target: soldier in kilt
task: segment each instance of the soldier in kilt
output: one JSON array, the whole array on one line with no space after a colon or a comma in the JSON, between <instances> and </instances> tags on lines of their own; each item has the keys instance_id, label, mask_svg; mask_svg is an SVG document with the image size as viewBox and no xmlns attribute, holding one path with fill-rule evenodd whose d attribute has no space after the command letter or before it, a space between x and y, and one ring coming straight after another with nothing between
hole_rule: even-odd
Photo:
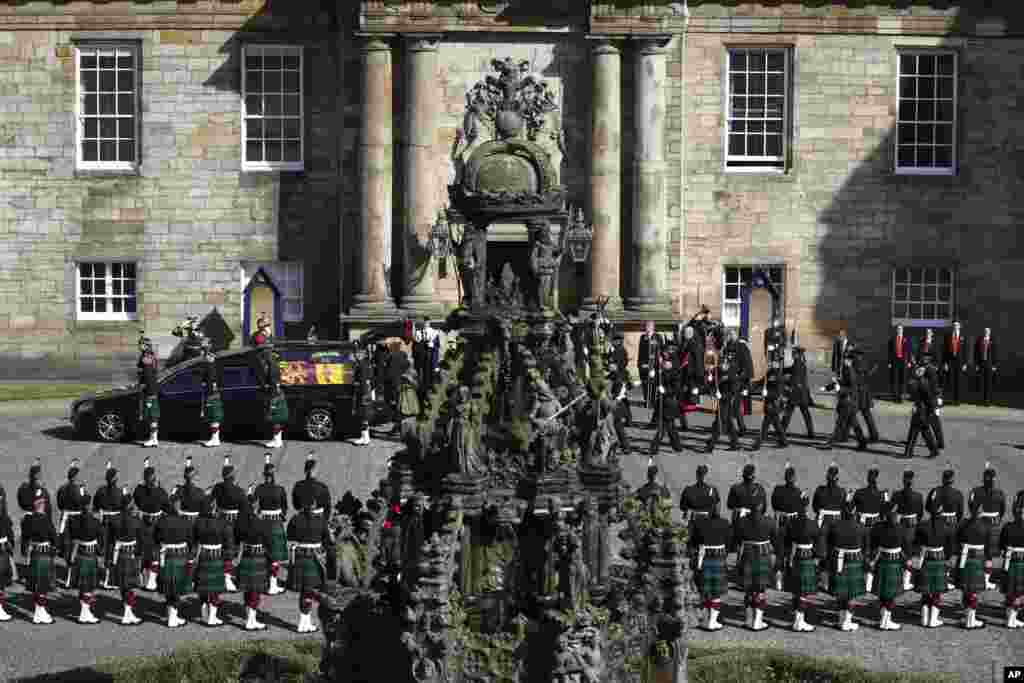
<instances>
[{"instance_id":1,"label":"soldier in kilt","mask_svg":"<svg viewBox=\"0 0 1024 683\"><path fill-rule=\"evenodd\" d=\"M355 352L355 372L354 382L356 389L356 399L358 403L358 415L360 422L360 437L352 442L356 445L364 446L370 444L370 423L372 418L374 393L373 386L373 375L368 350L360 345Z\"/></svg>"},{"instance_id":2,"label":"soldier in kilt","mask_svg":"<svg viewBox=\"0 0 1024 683\"><path fill-rule=\"evenodd\" d=\"M67 473L67 482L57 490L57 505L60 512L58 527L59 549L66 564L70 567L71 543L69 522L81 514L87 508L83 501L86 490L84 485L77 480L80 470L78 459L73 459Z\"/></svg>"},{"instance_id":3,"label":"soldier in kilt","mask_svg":"<svg viewBox=\"0 0 1024 683\"><path fill-rule=\"evenodd\" d=\"M888 491L878 489L877 482L879 468L877 463L869 468L867 475L867 486L856 490L853 494L853 501L857 514L858 521L865 528L863 554L866 571L866 589L868 593L872 592L875 570L872 563L875 556L875 549L872 544L871 528L880 521L882 506L888 498Z\"/></svg>"},{"instance_id":4,"label":"soldier in kilt","mask_svg":"<svg viewBox=\"0 0 1024 683\"><path fill-rule=\"evenodd\" d=\"M688 520L688 528L692 535L694 526L696 520L710 516L712 508L718 508L720 501L720 495L717 488L706 483L705 479L709 469L708 464L700 464L696 470L696 479L695 483L685 487L681 495L679 505L684 519ZM731 540L727 547L731 544Z\"/></svg>"},{"instance_id":5,"label":"soldier in kilt","mask_svg":"<svg viewBox=\"0 0 1024 683\"><path fill-rule=\"evenodd\" d=\"M147 540L148 533L141 520L134 515L134 500L128 488L124 487L120 492L120 514L112 517L107 526L108 539L105 556L106 568L106 582L104 587L120 589L124 609L121 625L134 625L142 622L134 613L136 602L136 590L140 585L140 576L142 569L142 549Z\"/></svg>"},{"instance_id":6,"label":"soldier in kilt","mask_svg":"<svg viewBox=\"0 0 1024 683\"><path fill-rule=\"evenodd\" d=\"M776 536L774 542L774 549L776 562L775 571L775 590L783 590L783 577L789 570L787 563L791 555L790 547L787 540L789 525L797 521L801 511L806 511L806 503L802 500L804 492L796 486L795 478L796 474L795 469L788 461L785 466L784 475L785 483L775 487L772 492L771 503L776 518Z\"/></svg>"},{"instance_id":7,"label":"soldier in kilt","mask_svg":"<svg viewBox=\"0 0 1024 683\"><path fill-rule=\"evenodd\" d=\"M980 515L980 506L973 506L971 510L972 517L961 524L957 532L957 542L960 550L956 566L957 586L962 590L965 613L963 624L964 629L975 629L984 627L985 623L977 619L978 593L986 591L986 578L992 567L992 559L988 552L989 525Z\"/></svg>"},{"instance_id":8,"label":"soldier in kilt","mask_svg":"<svg viewBox=\"0 0 1024 683\"><path fill-rule=\"evenodd\" d=\"M1006 601L1007 629L1018 629L1024 625L1018 618L1019 610L1024 607L1024 490L1017 494L1013 506L1014 520L1004 526L1000 536L1000 548L1003 559L1003 583L1002 587Z\"/></svg>"},{"instance_id":9,"label":"soldier in kilt","mask_svg":"<svg viewBox=\"0 0 1024 683\"><path fill-rule=\"evenodd\" d=\"M167 627L172 628L180 627L186 623L179 615L180 599L191 592L190 578L193 529L191 523L179 514L181 499L174 495L165 505L165 515L161 518L154 531L154 540L157 545L159 555L159 591L165 597L167 608Z\"/></svg>"},{"instance_id":10,"label":"soldier in kilt","mask_svg":"<svg viewBox=\"0 0 1024 683\"><path fill-rule=\"evenodd\" d=\"M224 416L224 409L221 391L223 384L221 365L217 363L209 338L205 337L201 341L204 361L202 365L204 398L201 416L207 424L210 432L210 439L201 443L205 447L213 447L220 446L220 429Z\"/></svg>"},{"instance_id":11,"label":"soldier in kilt","mask_svg":"<svg viewBox=\"0 0 1024 683\"><path fill-rule=\"evenodd\" d=\"M876 578L875 592L878 596L880 607L880 617L879 629L884 630L900 630L901 625L893 621L893 613L896 598L903 592L903 573L908 557L903 548L905 534L900 522L900 507L892 501L884 501L881 510L884 520L870 528L871 545L874 550L874 562Z\"/></svg>"},{"instance_id":12,"label":"soldier in kilt","mask_svg":"<svg viewBox=\"0 0 1024 683\"><path fill-rule=\"evenodd\" d=\"M127 488L122 489L117 482L118 471L112 466L112 462L108 460L105 473L105 484L97 489L93 498L93 510L105 530L104 542L105 556L104 554L105 573L101 588L112 589L117 586L111 584L111 571L114 566L112 555L115 549L114 532L116 525L121 520L124 497L131 497Z\"/></svg>"},{"instance_id":13,"label":"soldier in kilt","mask_svg":"<svg viewBox=\"0 0 1024 683\"><path fill-rule=\"evenodd\" d=\"M160 411L158 396L159 387L157 382L158 360L151 340L143 335L139 340L140 357L137 365L138 369L138 384L141 390L139 421L148 428L149 439L142 443L142 447L155 447L159 445L158 438Z\"/></svg>"},{"instance_id":14,"label":"soldier in kilt","mask_svg":"<svg viewBox=\"0 0 1024 683\"><path fill-rule=\"evenodd\" d=\"M225 543L223 569L225 577L226 592L238 592L233 574L236 552L236 539L237 527L245 513L249 511L249 502L245 492L235 482L235 469L231 463L229 457L225 457L222 469L222 482L217 483L212 489L211 496L217 509L217 517L227 525L228 533L228 539Z\"/></svg>"},{"instance_id":15,"label":"soldier in kilt","mask_svg":"<svg viewBox=\"0 0 1024 683\"><path fill-rule=\"evenodd\" d=\"M785 525L785 536L782 545L788 554L786 565L786 588L793 596L794 619L792 630L800 632L811 632L816 628L807 622L806 613L811 605L810 597L818 592L818 559L816 553L817 541L821 531L816 522L807 516L807 507L810 502L810 495L805 491L801 491L798 499L799 507L794 518Z\"/></svg>"},{"instance_id":16,"label":"soldier in kilt","mask_svg":"<svg viewBox=\"0 0 1024 683\"><path fill-rule=\"evenodd\" d=\"M836 600L840 609L840 617L839 628L844 631L856 631L859 627L853 620L853 602L866 593L865 576L865 559L863 550L865 530L856 517L856 505L851 494L844 503L842 519L833 525L829 533L828 545L832 554L830 566L829 592Z\"/></svg>"},{"instance_id":17,"label":"soldier in kilt","mask_svg":"<svg viewBox=\"0 0 1024 683\"><path fill-rule=\"evenodd\" d=\"M922 595L922 611L921 626L933 628L943 625L940 615L942 597L947 589L947 559L953 555L952 550L955 537L954 529L942 519L943 508L934 495L930 494L927 506L931 519L919 523L916 533L917 545L921 548L922 564L918 579L917 589Z\"/></svg>"},{"instance_id":18,"label":"soldier in kilt","mask_svg":"<svg viewBox=\"0 0 1024 683\"><path fill-rule=\"evenodd\" d=\"M913 562L909 559L917 555L915 545L917 527L924 517L924 498L921 493L913 489L913 482L915 475L914 470L906 470L903 475L903 481L904 487L892 494L891 500L897 511L900 525L903 530L903 541L902 546L906 560L903 576L903 591L913 590L914 586L912 579Z\"/></svg>"},{"instance_id":19,"label":"soldier in kilt","mask_svg":"<svg viewBox=\"0 0 1024 683\"><path fill-rule=\"evenodd\" d=\"M8 514L6 505L1 505L0 510L0 622L10 621L12 617L5 609L6 599L6 591L13 583L13 573L14 563L12 550L13 546L14 533L12 521Z\"/></svg>"},{"instance_id":20,"label":"soldier in kilt","mask_svg":"<svg viewBox=\"0 0 1024 683\"><path fill-rule=\"evenodd\" d=\"M283 434L289 421L289 413L287 400L281 386L281 372L278 356L274 350L272 343L267 343L262 346L261 361L260 365L263 387L266 397L266 419L271 425L272 439L264 445L268 448L279 448L283 446Z\"/></svg>"},{"instance_id":21,"label":"soldier in kilt","mask_svg":"<svg viewBox=\"0 0 1024 683\"><path fill-rule=\"evenodd\" d=\"M271 541L269 546L270 573L268 595L275 595L285 592L284 587L280 585L281 568L288 562L288 538L283 524L288 508L286 490L275 482L275 467L270 461L271 456L268 452L265 456L264 475L264 483L257 486L250 496L250 502L257 506L260 519L268 521L271 526Z\"/></svg>"},{"instance_id":22,"label":"soldier in kilt","mask_svg":"<svg viewBox=\"0 0 1024 683\"><path fill-rule=\"evenodd\" d=\"M236 570L239 588L244 594L247 618L245 626L246 630L264 630L267 625L257 620L261 594L266 593L269 587L270 552L273 542L273 524L270 520L262 518L251 510L243 511L236 529L236 538L239 542L240 552Z\"/></svg>"},{"instance_id":23,"label":"soldier in kilt","mask_svg":"<svg viewBox=\"0 0 1024 683\"><path fill-rule=\"evenodd\" d=\"M231 561L224 549L231 546L233 541L232 527L226 521L216 518L215 513L216 504L210 497L204 503L201 515L194 525L194 540L197 547L194 565L194 589L199 595L203 603L202 614L204 623L209 626L217 626L224 623L217 616L218 608L223 604L221 596L226 590L224 564Z\"/></svg>"},{"instance_id":24,"label":"soldier in kilt","mask_svg":"<svg viewBox=\"0 0 1024 683\"><path fill-rule=\"evenodd\" d=\"M176 495L179 499L178 511L180 516L188 522L191 529L200 514L203 501L206 496L205 492L194 484L196 469L193 465L191 457L187 457L185 462L184 475L184 481L182 485L175 487L172 497Z\"/></svg>"},{"instance_id":25,"label":"soldier in kilt","mask_svg":"<svg viewBox=\"0 0 1024 683\"><path fill-rule=\"evenodd\" d=\"M42 488L36 490L32 500L33 512L23 518L21 525L21 553L28 561L28 569L25 579L26 589L32 593L35 609L33 617L33 624L53 624L53 619L47 611L47 594L54 589L55 554L58 538L56 529L47 513L48 499Z\"/></svg>"},{"instance_id":26,"label":"soldier in kilt","mask_svg":"<svg viewBox=\"0 0 1024 683\"><path fill-rule=\"evenodd\" d=\"M718 619L721 608L721 598L728 590L728 581L726 569L727 551L732 533L730 522L720 517L717 498L708 516L701 516L691 522L691 534L689 542L694 565L695 581L700 590L703 606L707 611L707 618L703 626L706 630L713 631L720 630L723 626Z\"/></svg>"},{"instance_id":27,"label":"soldier in kilt","mask_svg":"<svg viewBox=\"0 0 1024 683\"><path fill-rule=\"evenodd\" d=\"M321 515L313 515L312 502L308 501L302 506L301 513L289 521L287 534L290 545L290 567L288 577L289 588L300 595L300 616L297 630L301 633L315 632L319 628L312 624L311 612L313 604L323 586L326 576L325 551L331 544L327 520Z\"/></svg>"},{"instance_id":28,"label":"soldier in kilt","mask_svg":"<svg viewBox=\"0 0 1024 683\"><path fill-rule=\"evenodd\" d=\"M733 530L741 548L738 562L740 569L741 584L746 595L747 627L758 632L767 628L763 620L763 611L767 604L766 591L773 582L772 544L775 533L773 521L764 515L765 505L763 498L754 502L749 514L740 519Z\"/></svg>"},{"instance_id":29,"label":"soldier in kilt","mask_svg":"<svg viewBox=\"0 0 1024 683\"><path fill-rule=\"evenodd\" d=\"M990 463L986 461L983 477L983 484L971 490L968 500L969 509L980 508L978 515L989 525L989 537L987 543L989 555L994 556L998 551L998 544L1002 520L1006 513L1006 498L1004 493L996 484L996 472ZM986 572L986 590L996 590L997 586L991 582L991 567Z\"/></svg>"},{"instance_id":30,"label":"soldier in kilt","mask_svg":"<svg viewBox=\"0 0 1024 683\"><path fill-rule=\"evenodd\" d=\"M155 468L151 466L149 458L144 461L143 482L136 487L133 493L133 498L138 509L143 522L144 533L140 550L143 564L143 588L148 591L157 591L158 561L157 547L153 539L153 533L159 520L163 516L168 500L168 493L157 483Z\"/></svg>"},{"instance_id":31,"label":"soldier in kilt","mask_svg":"<svg viewBox=\"0 0 1024 683\"><path fill-rule=\"evenodd\" d=\"M68 586L73 589L78 589L81 610L77 622L84 624L94 624L100 621L91 611L96 601L95 592L99 585L99 559L102 555L102 544L104 536L104 530L100 522L86 509L92 498L86 493L82 500L85 510L70 522L71 530L70 536L71 550L69 559Z\"/></svg>"}]
</instances>

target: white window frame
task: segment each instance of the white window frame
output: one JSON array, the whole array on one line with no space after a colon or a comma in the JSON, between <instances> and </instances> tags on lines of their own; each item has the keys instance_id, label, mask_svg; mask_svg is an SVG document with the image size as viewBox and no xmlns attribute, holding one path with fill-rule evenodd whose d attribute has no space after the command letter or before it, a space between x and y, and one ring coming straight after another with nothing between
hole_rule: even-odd
<instances>
[{"instance_id":1,"label":"white window frame","mask_svg":"<svg viewBox=\"0 0 1024 683\"><path fill-rule=\"evenodd\" d=\"M115 260L84 260L75 263L75 300L76 320L87 321L133 321L138 319L139 303L139 288L140 276L138 262L131 260L113 259ZM105 266L105 292L104 297L107 301L107 312L85 312L81 311L82 289L81 284L82 280L81 267L85 264L101 264ZM110 302L113 298L129 298L126 294L114 295L112 283L114 279L112 275L112 268L114 264L129 264L135 267L135 292L133 296L135 300L135 313L123 312L113 312ZM97 297L94 294L84 296ZM128 278L117 278L125 281Z\"/></svg>"},{"instance_id":2,"label":"white window frame","mask_svg":"<svg viewBox=\"0 0 1024 683\"><path fill-rule=\"evenodd\" d=\"M955 314L956 286L956 272L953 267L933 266L907 266L893 268L891 276L890 307L892 322L892 326L902 325L906 328L938 328L949 327L956 318ZM939 318L910 317L909 313L905 316L896 316L896 305L901 304L938 304L941 303L948 304L947 317ZM934 285L936 290L936 295L935 299L928 298L914 299L910 298L910 271L915 269L922 270L922 293L926 292L929 285L927 281L929 271L935 271ZM949 284L950 294L948 301L941 299L938 294L940 274L943 270L948 271L950 278ZM907 298L896 300L897 277L901 272L906 275L906 279L908 290Z\"/></svg>"},{"instance_id":3,"label":"white window frame","mask_svg":"<svg viewBox=\"0 0 1024 683\"><path fill-rule=\"evenodd\" d=\"M139 167L141 155L140 142L141 118L141 51L138 44L127 42L109 42L98 41L78 43L74 48L75 66L75 150L76 168L80 170L91 170L133 172ZM115 59L119 51L128 51L133 55L134 75L133 79L134 95L134 112L132 116L134 123L134 159L130 161L84 161L83 156L83 148L85 109L83 101L85 96L82 89L82 73L81 66L82 52L103 52L114 51ZM96 115L100 118L120 118L120 115L100 115L98 109Z\"/></svg>"},{"instance_id":4,"label":"white window frame","mask_svg":"<svg viewBox=\"0 0 1024 683\"><path fill-rule=\"evenodd\" d=\"M895 133L893 137L893 172L898 175L919 175L956 176L958 164L958 100L959 56L957 51L945 49L902 49L897 49L896 80L896 118ZM953 56L953 76L952 104L953 116L951 130L951 164L948 168L905 166L899 166L900 124L920 124L920 120L910 121L901 121L900 116L901 92L902 56L918 56L923 55L940 56L949 55ZM936 90L934 101L939 101ZM931 123L946 123L933 120ZM932 146L935 147L934 136ZM915 142L915 146L920 146Z\"/></svg>"},{"instance_id":5,"label":"white window frame","mask_svg":"<svg viewBox=\"0 0 1024 683\"><path fill-rule=\"evenodd\" d=\"M241 94L241 148L242 170L247 171L304 171L305 134L304 97L304 80L305 70L304 51L302 47L295 45L254 43L242 45ZM248 161L247 156L247 137L246 130L248 118L259 118L266 121L264 114L250 116L246 107L247 91L247 56L252 52L278 51L297 55L299 59L299 89L298 93L299 105L298 113L299 129L299 160L274 162L266 161ZM281 114L274 117L284 120L294 118L294 116Z\"/></svg>"},{"instance_id":6,"label":"white window frame","mask_svg":"<svg viewBox=\"0 0 1024 683\"><path fill-rule=\"evenodd\" d=\"M281 292L281 302L282 322L293 323L301 323L305 321L304 314L304 261L277 261L275 262L248 262L242 264L242 287L243 291L257 271L262 268L271 278ZM299 315L289 315L288 302L298 305ZM296 284L294 290L289 290L289 282Z\"/></svg>"},{"instance_id":7,"label":"white window frame","mask_svg":"<svg viewBox=\"0 0 1024 683\"><path fill-rule=\"evenodd\" d=\"M780 294L780 306L785 300L784 286L785 282L785 264L740 265L734 264L727 264L722 266L722 298L721 319L724 327L738 330L741 322L741 311L742 299L739 288L744 282L742 270L746 269L750 270L752 280L753 271L761 269L771 278L773 269L779 269L780 280L770 279ZM728 286L737 286L738 298L727 298ZM735 269L737 273L737 280L728 280L728 269Z\"/></svg>"},{"instance_id":8,"label":"white window frame","mask_svg":"<svg viewBox=\"0 0 1024 683\"><path fill-rule=\"evenodd\" d=\"M752 45L748 46L726 46L723 69L723 127L722 131L723 151L723 170L729 173L787 173L789 166L789 152L791 144L790 111L792 104L792 90L793 48L789 46L771 45ZM736 52L753 52L751 51L776 52L783 54L784 83L783 95L782 126L781 130L782 144L780 156L750 156L730 155L729 141L732 107L731 76L731 55ZM729 164L741 162L763 164L738 166ZM768 121L766 107L764 121Z\"/></svg>"}]
</instances>

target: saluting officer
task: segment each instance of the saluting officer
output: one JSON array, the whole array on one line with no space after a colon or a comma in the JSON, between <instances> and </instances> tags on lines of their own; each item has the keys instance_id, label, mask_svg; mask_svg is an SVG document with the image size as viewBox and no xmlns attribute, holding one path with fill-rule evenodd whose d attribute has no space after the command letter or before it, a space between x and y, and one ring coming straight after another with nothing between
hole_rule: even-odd
<instances>
[{"instance_id":1,"label":"saluting officer","mask_svg":"<svg viewBox=\"0 0 1024 683\"><path fill-rule=\"evenodd\" d=\"M142 622L134 613L136 602L136 590L140 585L140 576L142 569L142 548L145 544L148 533L141 520L134 515L134 501L129 488L118 489L118 496L108 495L108 502L104 503L104 507L112 505L115 501L121 506L117 515L106 515L107 546L105 556L106 569L103 587L120 590L124 610L121 625L133 625ZM103 508L100 515L104 515Z\"/></svg>"},{"instance_id":2,"label":"saluting officer","mask_svg":"<svg viewBox=\"0 0 1024 683\"><path fill-rule=\"evenodd\" d=\"M80 471L78 458L71 461L67 474L67 482L58 489L57 496L57 504L60 514L58 528L59 544L63 559L70 566L71 549L69 520L81 515L87 508L85 501L86 487L77 480Z\"/></svg>"},{"instance_id":3,"label":"saluting officer","mask_svg":"<svg viewBox=\"0 0 1024 683\"><path fill-rule=\"evenodd\" d=\"M154 533L154 539L159 549L159 581L160 593L165 597L167 613L167 627L176 628L186 623L178 614L180 599L191 592L189 569L193 537L193 524L179 514L181 499L178 495L173 495L165 503L165 515L159 520Z\"/></svg>"},{"instance_id":4,"label":"saluting officer","mask_svg":"<svg viewBox=\"0 0 1024 683\"><path fill-rule=\"evenodd\" d=\"M789 525L795 522L806 507L802 499L803 493L796 485L795 479L796 475L795 468L787 461L784 472L784 483L776 486L773 490L771 498L771 505L775 515L777 532L775 538L774 549L776 558L775 577L775 584L776 590L783 590L783 577L788 571L787 563L791 555L790 549L786 543Z\"/></svg>"},{"instance_id":5,"label":"saluting officer","mask_svg":"<svg viewBox=\"0 0 1024 683\"><path fill-rule=\"evenodd\" d=\"M52 511L50 495L42 481L41 468L41 460L37 457L29 471L29 478L27 482L23 482L19 487L16 494L19 506L23 512L25 517L35 513L35 497L40 490L45 502L44 512L50 519L52 525Z\"/></svg>"},{"instance_id":6,"label":"saluting officer","mask_svg":"<svg viewBox=\"0 0 1024 683\"><path fill-rule=\"evenodd\" d=\"M226 592L238 592L232 573L234 567L233 562L236 552L234 541L236 533L236 526L241 515L248 507L248 502L245 491L235 483L235 469L230 461L230 457L225 457L224 464L222 468L222 482L218 482L212 489L211 495L216 505L219 519L225 522L229 530L229 540L225 543L223 568L226 588Z\"/></svg>"},{"instance_id":7,"label":"saluting officer","mask_svg":"<svg viewBox=\"0 0 1024 683\"><path fill-rule=\"evenodd\" d=\"M331 498L328 487L315 476L317 462L312 451L307 456L304 466L305 478L294 485L292 492L292 505L296 511L300 510L309 502L312 515L325 517L330 514L331 506Z\"/></svg>"},{"instance_id":8,"label":"saluting officer","mask_svg":"<svg viewBox=\"0 0 1024 683\"><path fill-rule=\"evenodd\" d=\"M84 493L81 500L84 509L68 523L69 531L68 539L71 546L69 554L67 584L69 588L77 590L79 594L80 610L78 622L82 624L94 624L100 621L91 611L96 602L95 591L99 586L99 559L102 554L102 546L104 530L101 524L87 509L91 497Z\"/></svg>"},{"instance_id":9,"label":"saluting officer","mask_svg":"<svg viewBox=\"0 0 1024 683\"><path fill-rule=\"evenodd\" d=\"M179 515L187 522L191 528L199 517L202 507L202 502L206 495L204 491L194 484L196 469L193 465L191 457L187 457L185 462L184 475L184 483L177 488L177 495L179 499L178 506Z\"/></svg>"},{"instance_id":10,"label":"saluting officer","mask_svg":"<svg viewBox=\"0 0 1024 683\"><path fill-rule=\"evenodd\" d=\"M287 537L284 526L284 520L287 514L288 506L285 489L275 482L275 466L270 462L271 456L268 452L265 456L264 475L264 482L254 489L250 498L258 508L258 517L270 523L271 539L268 547L270 570L268 595L278 595L286 590L279 583L281 568L288 560L288 550Z\"/></svg>"},{"instance_id":11,"label":"saluting officer","mask_svg":"<svg viewBox=\"0 0 1024 683\"><path fill-rule=\"evenodd\" d=\"M153 532L157 523L164 513L165 504L168 500L168 493L156 482L156 472L148 458L144 461L143 482L136 487L133 493L133 497L140 512L145 531L142 553L144 589L148 591L154 591L158 589L157 583L158 571L158 553L153 538Z\"/></svg>"},{"instance_id":12,"label":"saluting officer","mask_svg":"<svg viewBox=\"0 0 1024 683\"><path fill-rule=\"evenodd\" d=\"M201 344L203 355L203 362L201 366L204 399L201 416L208 426L211 438L201 443L206 447L215 447L221 445L220 436L220 429L224 416L224 409L221 391L223 386L223 368L216 360L209 338L203 337Z\"/></svg>"},{"instance_id":13,"label":"saluting officer","mask_svg":"<svg viewBox=\"0 0 1024 683\"><path fill-rule=\"evenodd\" d=\"M872 527L880 521L883 504L888 497L888 491L880 490L877 484L879 469L877 463L868 469L866 486L855 491L853 495L853 502L858 522L864 527L863 561L866 570L865 583L866 592L872 592L875 575L874 567L871 563L875 553L871 533Z\"/></svg>"},{"instance_id":14,"label":"saluting officer","mask_svg":"<svg viewBox=\"0 0 1024 683\"><path fill-rule=\"evenodd\" d=\"M924 506L924 498L920 492L913 490L913 482L915 474L912 470L906 470L903 475L903 489L894 492L891 499L896 509L897 519L903 530L903 537L902 546L906 560L903 575L903 590L913 590L912 573L912 562L910 558L916 556L916 527L923 520Z\"/></svg>"},{"instance_id":15,"label":"saluting officer","mask_svg":"<svg viewBox=\"0 0 1024 683\"><path fill-rule=\"evenodd\" d=\"M322 514L314 514L312 498L305 498L300 513L290 520L287 529L291 558L288 576L289 588L299 595L300 618L296 630L301 633L308 633L316 631L317 627L313 625L311 615L313 603L323 586L326 576L325 552L331 544L327 521Z\"/></svg>"},{"instance_id":16,"label":"saluting officer","mask_svg":"<svg viewBox=\"0 0 1024 683\"><path fill-rule=\"evenodd\" d=\"M997 552L1001 523L1006 511L1006 500L1004 492L995 485L996 472L989 462L985 462L985 467L982 486L976 487L971 491L968 501L968 506L973 510L977 505L980 517L990 525L989 540L986 548L989 556L994 556ZM986 571L986 590L996 590L996 586L991 580L991 566Z\"/></svg>"},{"instance_id":17,"label":"saluting officer","mask_svg":"<svg viewBox=\"0 0 1024 683\"><path fill-rule=\"evenodd\" d=\"M105 473L105 484L97 490L93 500L93 511L98 514L98 519L105 529L105 555L104 559L106 569L102 587L106 589L112 589L118 586L111 584L111 572L115 567L117 562L113 560L115 549L115 530L117 525L121 520L124 498L129 493L127 488L122 489L118 484L118 472L112 465L112 461L107 461ZM138 549L138 556L141 560L141 549ZM136 574L136 586L139 579ZM133 548L133 555L137 549Z\"/></svg>"}]
</instances>

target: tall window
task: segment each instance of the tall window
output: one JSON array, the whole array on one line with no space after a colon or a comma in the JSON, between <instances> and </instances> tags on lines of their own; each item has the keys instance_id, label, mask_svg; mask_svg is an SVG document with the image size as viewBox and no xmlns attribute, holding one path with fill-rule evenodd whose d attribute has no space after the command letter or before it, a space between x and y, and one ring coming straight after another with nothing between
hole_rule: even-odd
<instances>
[{"instance_id":1,"label":"tall window","mask_svg":"<svg viewBox=\"0 0 1024 683\"><path fill-rule=\"evenodd\" d=\"M303 66L302 49L298 47L259 45L244 45L243 50L243 170L303 170Z\"/></svg>"},{"instance_id":2,"label":"tall window","mask_svg":"<svg viewBox=\"0 0 1024 683\"><path fill-rule=\"evenodd\" d=\"M244 287L257 272L261 268L267 273L281 292L282 318L285 322L304 322L304 263L297 261L278 262L255 262L245 263L242 270Z\"/></svg>"},{"instance_id":3,"label":"tall window","mask_svg":"<svg viewBox=\"0 0 1024 683\"><path fill-rule=\"evenodd\" d=\"M83 45L76 48L78 99L76 135L77 139L77 166L83 169L116 170L133 170L139 161L137 144L139 124L138 87L138 49L132 46L93 46Z\"/></svg>"},{"instance_id":4,"label":"tall window","mask_svg":"<svg viewBox=\"0 0 1024 683\"><path fill-rule=\"evenodd\" d=\"M728 50L726 118L726 167L730 169L757 171L771 170L776 171L785 170L788 139L789 55L788 49L763 49L733 48Z\"/></svg>"},{"instance_id":5,"label":"tall window","mask_svg":"<svg viewBox=\"0 0 1024 683\"><path fill-rule=\"evenodd\" d=\"M956 161L957 55L953 52L919 51L901 51L899 55L898 115L896 137L895 172L905 174L951 175L955 173Z\"/></svg>"},{"instance_id":6,"label":"tall window","mask_svg":"<svg viewBox=\"0 0 1024 683\"><path fill-rule=\"evenodd\" d=\"M135 320L137 315L137 281L136 264L129 262L79 262L77 266L77 319L82 320Z\"/></svg>"},{"instance_id":7,"label":"tall window","mask_svg":"<svg viewBox=\"0 0 1024 683\"><path fill-rule=\"evenodd\" d=\"M722 320L725 327L739 328L741 320L741 286L750 287L752 283L754 267L725 267L723 275ZM784 268L780 266L761 267L779 294L777 302L780 307L784 299L783 290ZM772 314L781 318L782 310L773 310Z\"/></svg>"},{"instance_id":8,"label":"tall window","mask_svg":"<svg viewBox=\"0 0 1024 683\"><path fill-rule=\"evenodd\" d=\"M954 274L952 269L939 267L910 267L893 270L892 287L892 325L930 327L941 327L950 325L954 316L953 308L954 298Z\"/></svg>"}]
</instances>

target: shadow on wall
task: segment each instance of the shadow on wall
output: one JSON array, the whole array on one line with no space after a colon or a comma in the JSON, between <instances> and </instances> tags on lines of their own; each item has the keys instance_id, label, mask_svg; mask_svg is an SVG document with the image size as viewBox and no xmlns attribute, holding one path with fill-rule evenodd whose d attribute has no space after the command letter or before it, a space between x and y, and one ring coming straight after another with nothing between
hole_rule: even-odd
<instances>
[{"instance_id":1,"label":"shadow on wall","mask_svg":"<svg viewBox=\"0 0 1024 683\"><path fill-rule=\"evenodd\" d=\"M817 246L821 285L814 312L824 334L834 336L845 323L852 339L867 351L872 361L880 361L879 381L886 374L887 342L892 333L893 271L898 268L951 268L954 281L952 315L959 318L970 343L989 325L997 338L1015 336L1024 298L1024 290L1012 285L1024 266L1024 247L1017 232L1024 213L1024 154L1017 127L1024 118L1024 43L998 39L964 40L952 35L943 43L957 54L957 120L954 147L958 155L955 176L894 174L897 131L903 144L913 134L930 144L939 131L894 126L883 134L880 145L852 171L818 216L819 229L826 229ZM1005 22L1008 33L1021 27L1019 3L971 2L972 10L958 9L956 34L983 34L984 26ZM894 106L898 98L890 85L880 97L865 98L853 93L851 106L859 97ZM1007 376L1021 366L1021 356L1001 358L1000 375ZM908 336L923 337L923 329L907 329ZM947 330L939 330L935 336L940 343ZM933 69L931 64L923 63L919 70ZM841 145L843 141L829 140L828 145ZM1003 345L1004 353L1019 351ZM896 62L891 83L896 83ZM850 126L848 119L835 125Z\"/></svg>"},{"instance_id":2,"label":"shadow on wall","mask_svg":"<svg viewBox=\"0 0 1024 683\"><path fill-rule=\"evenodd\" d=\"M268 2L219 48L225 60L203 83L206 87L242 95L242 46L246 44L271 43L303 46L302 108L304 137L302 154L304 171L282 171L274 174L239 172L240 187L257 188L274 182L275 207L262 206L277 222L277 260L304 263L304 320L298 326L304 332L314 323L322 338L338 338L342 277L351 277L351 264L342 263L340 239L340 201L351 208L358 189L353 182L339 182L339 164L352 153L342 149L341 139L353 124L340 109L342 90L346 90L345 101L353 101L350 94L359 92L358 71L346 68L342 79L341 63L350 57L336 36L350 34L357 17L358 3L313 3L316 11L310 11L310 3ZM252 242L247 248L251 254L266 253L266 246ZM357 252L346 244L346 252Z\"/></svg>"}]
</instances>

